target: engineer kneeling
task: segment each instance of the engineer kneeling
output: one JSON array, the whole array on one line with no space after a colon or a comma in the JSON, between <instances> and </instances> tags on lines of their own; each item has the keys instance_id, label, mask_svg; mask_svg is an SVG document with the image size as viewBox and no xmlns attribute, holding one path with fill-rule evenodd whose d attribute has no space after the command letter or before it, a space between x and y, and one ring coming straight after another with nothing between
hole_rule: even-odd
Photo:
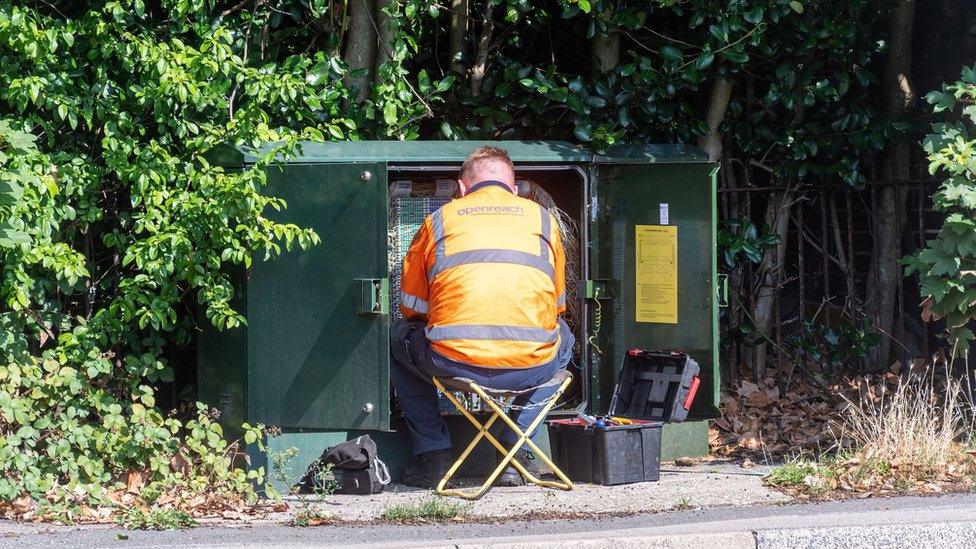
<instances>
[{"instance_id":1,"label":"engineer kneeling","mask_svg":"<svg viewBox=\"0 0 976 549\"><path fill-rule=\"evenodd\" d=\"M404 484L427 488L434 487L453 463L450 436L438 408L437 396L431 377L465 377L485 387L503 390L522 390L543 384L570 361L575 338L558 315L565 310L565 256L554 217L542 206L517 196L513 163L504 149L485 146L474 151L463 163L458 181L461 197L450 202L425 219L403 262L400 309L405 317L391 328L391 376L411 435L413 456L405 469ZM513 404L527 407L511 414L513 421L524 430L540 412L530 405L548 400L557 388L552 387L519 397ZM525 481L511 465L496 481L501 485L521 485ZM537 470L531 453L523 449L515 456L531 473ZM506 427L499 440L514 444L515 434Z\"/></svg>"}]
</instances>

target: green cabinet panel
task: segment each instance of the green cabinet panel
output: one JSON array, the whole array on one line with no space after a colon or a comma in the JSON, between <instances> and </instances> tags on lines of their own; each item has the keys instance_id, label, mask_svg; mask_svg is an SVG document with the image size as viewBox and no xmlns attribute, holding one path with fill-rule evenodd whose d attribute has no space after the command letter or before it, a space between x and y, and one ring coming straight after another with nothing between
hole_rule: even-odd
<instances>
[{"instance_id":1,"label":"green cabinet panel","mask_svg":"<svg viewBox=\"0 0 976 549\"><path fill-rule=\"evenodd\" d=\"M719 392L717 342L715 208L714 165L704 162L693 164L656 163L628 164L619 161L613 164L598 164L594 167L596 186L597 205L591 216L592 249L591 272L597 280L604 280L614 295L602 305L603 359L593 373L593 386L601 388L592 395L594 410L606 410L615 384L620 359L628 348L679 349L688 353L700 364L702 385L691 412L694 417L714 417L717 412ZM640 225L666 225L677 227L677 262L676 323L638 321L637 304L639 299L657 298L647 294L639 296L637 290L636 229Z\"/></svg>"},{"instance_id":2,"label":"green cabinet panel","mask_svg":"<svg viewBox=\"0 0 976 549\"><path fill-rule=\"evenodd\" d=\"M199 330L197 338L198 368L197 379L198 399L219 411L219 419L228 438L234 441L242 436L242 424L247 421L245 406L246 392L246 329L242 327L220 331L216 329L206 317L202 308L196 314ZM234 296L229 304L236 310L247 317L245 276L243 268L234 268L228 272L234 291Z\"/></svg>"},{"instance_id":3,"label":"green cabinet panel","mask_svg":"<svg viewBox=\"0 0 976 549\"><path fill-rule=\"evenodd\" d=\"M364 279L375 279L381 290L387 276L387 180L385 163L290 164L284 169L269 169L267 192L286 199L287 209L276 215L279 220L314 229L323 241L307 250L293 250L266 262L255 257L247 282L247 420L287 428L327 428L387 429L389 420L389 390L388 319L385 308L371 313L368 304L364 312Z\"/></svg>"}]
</instances>

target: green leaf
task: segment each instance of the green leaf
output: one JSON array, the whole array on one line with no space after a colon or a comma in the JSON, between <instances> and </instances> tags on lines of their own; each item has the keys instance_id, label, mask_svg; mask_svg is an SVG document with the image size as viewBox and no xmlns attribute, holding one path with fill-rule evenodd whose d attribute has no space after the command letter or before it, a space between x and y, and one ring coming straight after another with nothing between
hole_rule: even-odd
<instances>
[{"instance_id":1,"label":"green leaf","mask_svg":"<svg viewBox=\"0 0 976 549\"><path fill-rule=\"evenodd\" d=\"M455 138L455 134L453 128L449 122L445 121L441 123L440 129L441 127L441 132L445 139L451 140Z\"/></svg>"},{"instance_id":2,"label":"green leaf","mask_svg":"<svg viewBox=\"0 0 976 549\"><path fill-rule=\"evenodd\" d=\"M6 224L0 222L0 248L13 248L22 245L31 243L31 238L27 233L13 228Z\"/></svg>"},{"instance_id":3,"label":"green leaf","mask_svg":"<svg viewBox=\"0 0 976 549\"><path fill-rule=\"evenodd\" d=\"M667 45L660 48L659 52L665 60L673 63L677 63L683 61L683 55L681 50L676 47L669 45Z\"/></svg>"},{"instance_id":4,"label":"green leaf","mask_svg":"<svg viewBox=\"0 0 976 549\"><path fill-rule=\"evenodd\" d=\"M392 127L397 125L398 119L398 111L397 106L393 101L389 101L383 106L383 111L384 121L386 125Z\"/></svg>"},{"instance_id":5,"label":"green leaf","mask_svg":"<svg viewBox=\"0 0 976 549\"><path fill-rule=\"evenodd\" d=\"M577 126L574 130L574 135L582 142L587 143L593 141L592 128L585 126Z\"/></svg>"},{"instance_id":6,"label":"green leaf","mask_svg":"<svg viewBox=\"0 0 976 549\"><path fill-rule=\"evenodd\" d=\"M456 79L455 75L451 74L437 82L436 86L436 90L441 93L445 92L451 88L454 83Z\"/></svg>"},{"instance_id":7,"label":"green leaf","mask_svg":"<svg viewBox=\"0 0 976 549\"><path fill-rule=\"evenodd\" d=\"M711 65L714 60L714 53L710 52L705 52L696 60L695 67L698 70L705 70Z\"/></svg>"},{"instance_id":8,"label":"green leaf","mask_svg":"<svg viewBox=\"0 0 976 549\"><path fill-rule=\"evenodd\" d=\"M737 51L726 50L721 53L728 60L736 63L743 64L749 61L749 56L745 52Z\"/></svg>"},{"instance_id":9,"label":"green leaf","mask_svg":"<svg viewBox=\"0 0 976 549\"><path fill-rule=\"evenodd\" d=\"M790 9L801 15L804 11L804 7L801 1L793 0L789 2Z\"/></svg>"}]
</instances>

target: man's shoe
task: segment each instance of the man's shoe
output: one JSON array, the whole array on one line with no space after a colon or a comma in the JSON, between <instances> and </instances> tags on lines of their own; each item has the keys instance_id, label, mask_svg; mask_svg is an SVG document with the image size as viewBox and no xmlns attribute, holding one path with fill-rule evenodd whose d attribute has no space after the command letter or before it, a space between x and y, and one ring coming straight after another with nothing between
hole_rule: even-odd
<instances>
[{"instance_id":1,"label":"man's shoe","mask_svg":"<svg viewBox=\"0 0 976 549\"><path fill-rule=\"evenodd\" d=\"M497 486L508 487L516 487L525 485L525 481L519 472L514 467L509 466L498 476L495 483Z\"/></svg>"},{"instance_id":2,"label":"man's shoe","mask_svg":"<svg viewBox=\"0 0 976 549\"><path fill-rule=\"evenodd\" d=\"M402 481L405 485L427 489L435 488L453 463L453 455L451 449L434 451L413 455L405 468ZM457 487L453 482L449 482L447 487Z\"/></svg>"},{"instance_id":3,"label":"man's shoe","mask_svg":"<svg viewBox=\"0 0 976 549\"><path fill-rule=\"evenodd\" d=\"M521 486L525 485L526 481L514 466L509 465L497 478L495 484L499 486L510 487ZM526 470L534 476L538 477L540 472L540 467L539 462L533 452L523 449L519 449L516 453L514 457ZM504 457L500 454L496 454L496 465Z\"/></svg>"}]
</instances>

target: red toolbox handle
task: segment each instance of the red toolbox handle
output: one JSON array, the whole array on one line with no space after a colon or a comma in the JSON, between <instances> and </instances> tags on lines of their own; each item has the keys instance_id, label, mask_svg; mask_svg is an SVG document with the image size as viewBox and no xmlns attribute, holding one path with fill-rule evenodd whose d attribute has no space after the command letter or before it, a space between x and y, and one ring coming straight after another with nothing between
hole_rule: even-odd
<instances>
[{"instance_id":1,"label":"red toolbox handle","mask_svg":"<svg viewBox=\"0 0 976 549\"><path fill-rule=\"evenodd\" d=\"M686 410L689 410L692 404L700 384L700 380L698 376L693 376L689 389L683 404L683 408Z\"/></svg>"}]
</instances>

